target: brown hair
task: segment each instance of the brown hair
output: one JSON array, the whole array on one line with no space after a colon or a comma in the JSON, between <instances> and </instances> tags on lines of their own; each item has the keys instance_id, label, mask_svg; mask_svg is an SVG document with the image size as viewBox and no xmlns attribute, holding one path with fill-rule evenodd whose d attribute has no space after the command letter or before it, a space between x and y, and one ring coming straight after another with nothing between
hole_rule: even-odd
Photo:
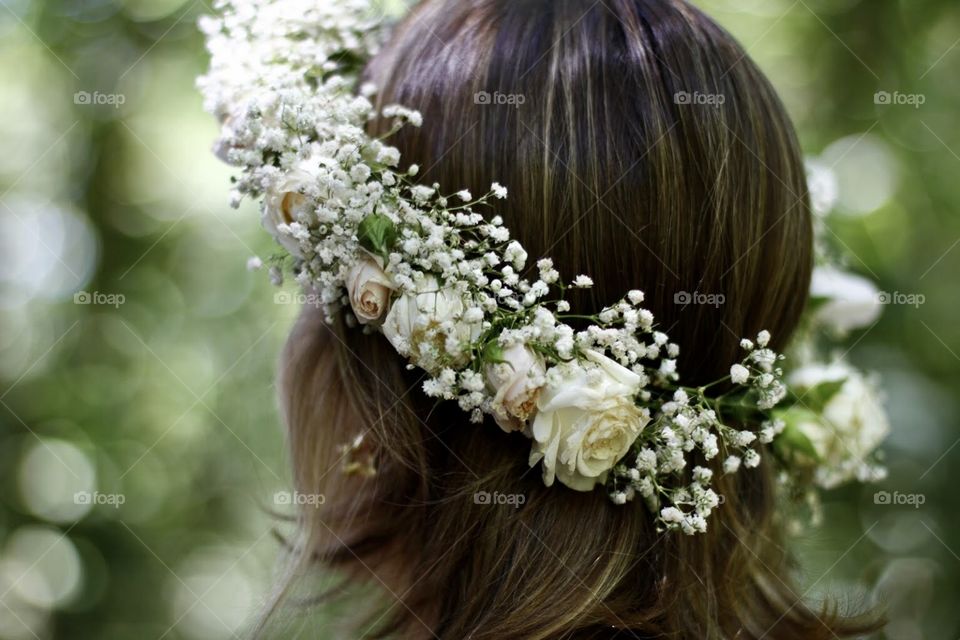
<instances>
[{"instance_id":1,"label":"brown hair","mask_svg":"<svg viewBox=\"0 0 960 640\"><path fill-rule=\"evenodd\" d=\"M367 70L383 101L421 110L426 126L405 129L393 139L407 163L419 163L424 182L483 193L495 179L511 190L499 213L533 258L551 255L565 277L589 273L597 284L573 303L591 314L635 287L643 289L660 326L681 346L680 373L691 385L720 378L737 358L739 338L769 328L779 347L790 337L805 304L812 262L811 222L802 158L791 122L769 83L733 38L695 8L677 0L427 0L412 12ZM707 535L660 534L642 503L614 507L603 494L544 487L538 470L526 467L529 440L490 425L471 425L455 404L434 404L419 392L421 373L410 371L382 337L323 323L320 311L306 309L288 344L280 380L297 490L326 495L326 505L301 511L292 575L319 565L339 572L344 584L373 583L387 595L355 616L352 635L488 639L519 638L828 638L859 634L874 628L872 620L841 617L835 607L809 608L791 584L789 562L774 515L775 481L768 465L718 480L726 502L711 517ZM337 447L360 433L378 471L373 479L340 473L346 456ZM522 507L475 504L477 492L523 495ZM714 304L689 304L708 294Z\"/></svg>"}]
</instances>

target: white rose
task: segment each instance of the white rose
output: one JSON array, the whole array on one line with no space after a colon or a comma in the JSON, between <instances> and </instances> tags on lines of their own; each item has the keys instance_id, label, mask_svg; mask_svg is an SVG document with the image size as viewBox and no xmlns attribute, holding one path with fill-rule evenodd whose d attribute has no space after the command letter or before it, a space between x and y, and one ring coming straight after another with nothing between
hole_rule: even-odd
<instances>
[{"instance_id":1,"label":"white rose","mask_svg":"<svg viewBox=\"0 0 960 640\"><path fill-rule=\"evenodd\" d=\"M261 217L262 226L291 254L298 257L302 256L300 241L290 233L280 230L280 225L289 225L302 221L308 223L314 219L317 202L305 194L317 188L318 174L304 163L300 167L287 174L267 192L264 199Z\"/></svg>"},{"instance_id":2,"label":"white rose","mask_svg":"<svg viewBox=\"0 0 960 640\"><path fill-rule=\"evenodd\" d=\"M487 382L495 394L492 404L494 418L503 430L508 432L522 430L526 422L535 411L538 398L545 383L545 366L543 358L522 344L517 344L503 351L502 362L489 365L486 372Z\"/></svg>"},{"instance_id":3,"label":"white rose","mask_svg":"<svg viewBox=\"0 0 960 640\"><path fill-rule=\"evenodd\" d=\"M390 278L382 269L380 261L370 256L365 256L358 261L348 275L346 284L353 313L361 324L367 324L379 321L387 311L392 293L395 288Z\"/></svg>"},{"instance_id":4,"label":"white rose","mask_svg":"<svg viewBox=\"0 0 960 640\"><path fill-rule=\"evenodd\" d=\"M452 359L453 364L460 364L469 354L461 350L477 339L482 332L482 322L466 322L462 317L466 308L459 294L451 288L440 289L437 279L429 275L417 284L415 293L404 293L393 304L382 326L383 333L400 354L410 358L416 365L432 373L442 366L445 360ZM456 348L451 353L451 345Z\"/></svg>"},{"instance_id":5,"label":"white rose","mask_svg":"<svg viewBox=\"0 0 960 640\"><path fill-rule=\"evenodd\" d=\"M841 362L828 365L810 365L791 374L790 383L801 394L822 383L843 381L843 386L825 403L821 418L810 412L799 413L801 417L793 424L810 441L822 463L822 471L818 479L825 488L832 488L854 477L870 456L882 443L890 432L889 419L875 388L860 372Z\"/></svg>"},{"instance_id":6,"label":"white rose","mask_svg":"<svg viewBox=\"0 0 960 640\"><path fill-rule=\"evenodd\" d=\"M534 443L530 458L531 467L542 460L545 485L552 485L555 477L568 487L580 491L590 491L596 484L604 482L608 471L625 455L650 419L649 412L636 406L635 399L641 388L641 377L597 352L587 351L585 355L588 361L564 364L547 375L548 382L537 403L537 411L532 428Z\"/></svg>"},{"instance_id":7,"label":"white rose","mask_svg":"<svg viewBox=\"0 0 960 640\"><path fill-rule=\"evenodd\" d=\"M817 267L813 273L810 295L814 298L820 298L825 300L814 312L814 321L842 333L871 325L878 319L882 311L876 286L866 278L830 267Z\"/></svg>"}]
</instances>

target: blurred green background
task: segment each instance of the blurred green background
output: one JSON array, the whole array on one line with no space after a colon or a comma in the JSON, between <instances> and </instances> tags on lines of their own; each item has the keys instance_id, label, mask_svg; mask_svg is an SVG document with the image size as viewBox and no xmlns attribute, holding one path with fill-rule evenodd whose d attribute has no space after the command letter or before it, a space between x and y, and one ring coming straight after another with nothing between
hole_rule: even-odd
<instances>
[{"instance_id":1,"label":"blurred green background","mask_svg":"<svg viewBox=\"0 0 960 640\"><path fill-rule=\"evenodd\" d=\"M211 10L205 0L0 0L0 639L214 639L240 636L270 585L278 544L271 535L274 492L286 489L288 475L275 399L274 372L280 348L298 309L277 303L265 275L246 271L246 258L273 251L250 205L236 213L226 205L229 171L208 153L217 128L203 109L193 81L207 64L195 19ZM798 541L808 596L840 592L868 602L881 598L890 604L889 639L960 637L960 502L950 472L960 464L960 410L955 393L960 375L960 127L960 5L954 0L698 0L700 5L737 36L775 82L800 130L805 151L836 172L840 207L828 220L827 240L851 252L850 268L877 280L882 291L913 296L923 304L889 305L879 325L849 337L850 358L883 374L895 429L886 450L891 474L881 489L924 496L921 506L874 504L875 487L857 487L827 494L825 526ZM301 637L330 637L321 620L304 621ZM888 105L874 98L879 90L894 96Z\"/></svg>"}]
</instances>

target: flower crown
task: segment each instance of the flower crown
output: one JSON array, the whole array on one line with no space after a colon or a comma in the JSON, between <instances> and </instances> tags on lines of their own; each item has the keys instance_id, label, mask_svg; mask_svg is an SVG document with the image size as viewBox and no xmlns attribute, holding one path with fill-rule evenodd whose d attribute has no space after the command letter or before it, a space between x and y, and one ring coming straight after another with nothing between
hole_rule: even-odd
<instances>
[{"instance_id":1,"label":"flower crown","mask_svg":"<svg viewBox=\"0 0 960 640\"><path fill-rule=\"evenodd\" d=\"M402 167L399 151L387 142L400 128L423 126L421 114L398 105L374 109L375 86L358 86L362 70L387 37L386 21L377 17L373 0L220 0L217 16L202 19L212 60L209 72L198 81L207 107L223 124L216 155L242 171L234 180L233 207L246 197L262 201L262 223L287 253L274 259L271 276L280 285L284 267L291 267L299 284L320 296L329 323L341 312L349 324L380 332L410 364L428 373L422 390L432 398L454 401L478 424L489 414L504 430L522 432L532 440L529 465L541 464L545 484L560 483L582 492L603 484L616 505L642 498L662 528L705 532L709 515L720 504L710 460L724 475L760 465L762 451L773 455L786 485L814 497L811 486L832 487L851 479L870 480L884 475L872 454L887 433L887 421L869 380L845 363L809 364L790 374L791 388L786 385L782 356L770 349L768 332L742 341L743 357L722 380L696 389L682 385L675 367L680 348L659 330L638 289L591 317L587 329L574 330L568 292L593 286L587 275L565 283L549 258L536 262L536 279L526 277L528 254L496 215L486 215L509 191L497 183L478 197L465 190L444 196L439 185L418 184L416 166ZM393 124L386 136L373 137L366 132L373 119L385 119ZM733 390L714 396L708 392L720 384Z\"/></svg>"}]
</instances>

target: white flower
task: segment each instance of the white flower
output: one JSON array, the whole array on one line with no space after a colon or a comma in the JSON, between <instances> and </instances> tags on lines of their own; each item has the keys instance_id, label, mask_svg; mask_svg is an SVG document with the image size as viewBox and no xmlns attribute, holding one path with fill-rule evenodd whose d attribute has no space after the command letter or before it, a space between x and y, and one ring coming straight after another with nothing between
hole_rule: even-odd
<instances>
[{"instance_id":1,"label":"white flower","mask_svg":"<svg viewBox=\"0 0 960 640\"><path fill-rule=\"evenodd\" d=\"M462 318L464 322L471 324L483 322L484 316L483 310L479 307L469 307L463 314Z\"/></svg>"},{"instance_id":2,"label":"white flower","mask_svg":"<svg viewBox=\"0 0 960 640\"><path fill-rule=\"evenodd\" d=\"M661 510L660 516L663 521L669 524L680 524L685 521L685 517L682 511L675 507L666 507Z\"/></svg>"},{"instance_id":3,"label":"white flower","mask_svg":"<svg viewBox=\"0 0 960 640\"><path fill-rule=\"evenodd\" d=\"M317 204L303 192L316 188L317 175L314 171L308 170L305 164L300 168L288 173L272 188L265 194L261 215L262 226L292 255L302 258L302 252L299 240L288 230L282 231L292 224L313 218Z\"/></svg>"},{"instance_id":4,"label":"white flower","mask_svg":"<svg viewBox=\"0 0 960 640\"><path fill-rule=\"evenodd\" d=\"M486 369L487 383L495 394L491 406L495 420L506 431L521 430L534 412L545 381L545 364L543 358L522 344L515 344L502 353L502 362L489 364Z\"/></svg>"},{"instance_id":5,"label":"white flower","mask_svg":"<svg viewBox=\"0 0 960 640\"><path fill-rule=\"evenodd\" d=\"M379 321L387 311L392 293L395 287L387 274L383 271L380 261L369 256L363 256L351 270L346 280L346 284L352 310L358 321L362 324L366 324Z\"/></svg>"},{"instance_id":6,"label":"white flower","mask_svg":"<svg viewBox=\"0 0 960 640\"><path fill-rule=\"evenodd\" d=\"M813 273L810 293L812 298L824 300L814 311L813 317L815 321L840 333L844 333L872 325L879 317L882 311L878 290L874 283L863 277L831 267L817 267Z\"/></svg>"},{"instance_id":7,"label":"white flower","mask_svg":"<svg viewBox=\"0 0 960 640\"><path fill-rule=\"evenodd\" d=\"M507 188L496 182L492 184L491 189L492 192L497 199L505 199L508 194Z\"/></svg>"},{"instance_id":8,"label":"white flower","mask_svg":"<svg viewBox=\"0 0 960 640\"><path fill-rule=\"evenodd\" d=\"M807 176L812 207L815 214L822 217L831 212L835 207L839 199L839 182L835 171L830 167L819 161L808 161L807 166Z\"/></svg>"},{"instance_id":9,"label":"white flower","mask_svg":"<svg viewBox=\"0 0 960 640\"><path fill-rule=\"evenodd\" d=\"M383 333L400 354L410 357L414 363L428 371L435 370L449 341L465 346L478 338L482 330L482 323L466 323L461 317L466 307L459 294L451 288L441 289L435 276L428 276L417 282L415 293L405 293L393 303L382 328ZM454 355L455 360L461 359Z\"/></svg>"},{"instance_id":10,"label":"white flower","mask_svg":"<svg viewBox=\"0 0 960 640\"><path fill-rule=\"evenodd\" d=\"M890 432L889 418L874 386L859 372L842 361L827 365L810 365L791 374L790 382L802 398L807 391L825 382L844 382L840 389L825 403L821 416L803 409L787 413L786 421L809 439L822 463L817 482L826 488L832 488L857 476L872 454L882 443Z\"/></svg>"},{"instance_id":11,"label":"white flower","mask_svg":"<svg viewBox=\"0 0 960 640\"><path fill-rule=\"evenodd\" d=\"M576 288L591 288L594 284L592 279L585 275L578 275L573 281L572 286Z\"/></svg>"},{"instance_id":12,"label":"white flower","mask_svg":"<svg viewBox=\"0 0 960 640\"><path fill-rule=\"evenodd\" d=\"M384 147L378 151L377 161L387 166L398 166L400 159L400 153L395 147Z\"/></svg>"},{"instance_id":13,"label":"white flower","mask_svg":"<svg viewBox=\"0 0 960 640\"><path fill-rule=\"evenodd\" d=\"M580 491L590 491L596 484L604 482L608 472L629 450L633 443L650 420L649 412L636 406L635 399L641 388L642 378L598 352L586 350L584 354L586 360L557 366L548 375L548 382L537 403L537 412L532 427L534 443L530 458L531 467L542 460L545 485L551 486L556 478L570 488Z\"/></svg>"},{"instance_id":14,"label":"white flower","mask_svg":"<svg viewBox=\"0 0 960 640\"><path fill-rule=\"evenodd\" d=\"M744 384L750 379L750 372L747 368L740 364L736 364L731 367L730 372L731 379L734 384Z\"/></svg>"},{"instance_id":15,"label":"white flower","mask_svg":"<svg viewBox=\"0 0 960 640\"><path fill-rule=\"evenodd\" d=\"M519 270L524 268L528 255L522 245L519 242L513 241L508 245L504 251L503 256L504 261L512 264L514 268Z\"/></svg>"},{"instance_id":16,"label":"white flower","mask_svg":"<svg viewBox=\"0 0 960 640\"><path fill-rule=\"evenodd\" d=\"M739 470L741 463L741 458L734 456L730 456L723 461L723 467L724 473L729 474L735 473Z\"/></svg>"},{"instance_id":17,"label":"white flower","mask_svg":"<svg viewBox=\"0 0 960 640\"><path fill-rule=\"evenodd\" d=\"M357 164L350 170L350 176L355 182L364 183L371 177L371 170L367 164Z\"/></svg>"}]
</instances>

